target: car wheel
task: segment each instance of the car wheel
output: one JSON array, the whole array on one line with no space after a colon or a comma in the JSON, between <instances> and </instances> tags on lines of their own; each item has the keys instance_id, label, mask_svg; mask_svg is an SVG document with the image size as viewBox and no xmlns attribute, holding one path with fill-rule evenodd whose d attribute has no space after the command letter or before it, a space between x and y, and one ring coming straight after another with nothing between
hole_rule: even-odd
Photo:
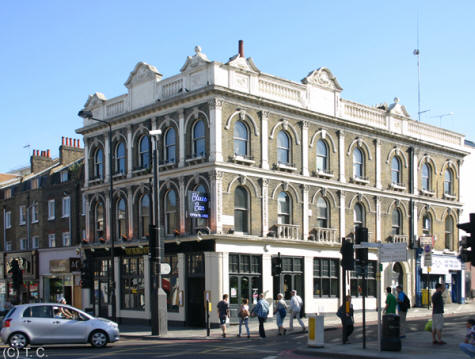
<instances>
[{"instance_id":1,"label":"car wheel","mask_svg":"<svg viewBox=\"0 0 475 359\"><path fill-rule=\"evenodd\" d=\"M21 349L25 348L28 344L28 337L24 334L20 332L16 332L18 333L14 333L9 337L8 342L9 346L14 348Z\"/></svg>"},{"instance_id":2,"label":"car wheel","mask_svg":"<svg viewBox=\"0 0 475 359\"><path fill-rule=\"evenodd\" d=\"M95 331L90 334L90 343L93 347L98 348L106 347L108 340L107 334L104 331L98 330Z\"/></svg>"}]
</instances>

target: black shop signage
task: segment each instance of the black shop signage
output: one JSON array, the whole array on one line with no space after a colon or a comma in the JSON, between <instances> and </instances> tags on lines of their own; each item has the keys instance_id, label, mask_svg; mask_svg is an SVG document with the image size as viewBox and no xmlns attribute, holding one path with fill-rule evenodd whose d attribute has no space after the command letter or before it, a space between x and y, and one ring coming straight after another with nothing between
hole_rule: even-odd
<instances>
[{"instance_id":1,"label":"black shop signage","mask_svg":"<svg viewBox=\"0 0 475 359\"><path fill-rule=\"evenodd\" d=\"M188 209L189 217L196 218L209 218L209 197L207 193L191 191L188 191Z\"/></svg>"}]
</instances>

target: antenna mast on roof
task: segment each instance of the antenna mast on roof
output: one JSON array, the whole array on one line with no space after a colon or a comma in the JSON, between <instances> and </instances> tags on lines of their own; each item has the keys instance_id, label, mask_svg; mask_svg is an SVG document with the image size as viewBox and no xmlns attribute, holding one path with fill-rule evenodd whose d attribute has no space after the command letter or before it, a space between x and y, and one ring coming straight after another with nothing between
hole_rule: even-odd
<instances>
[{"instance_id":1,"label":"antenna mast on roof","mask_svg":"<svg viewBox=\"0 0 475 359\"><path fill-rule=\"evenodd\" d=\"M421 110L420 81L420 60L419 39L419 16L417 13L417 47L414 51L413 49L413 54L417 56L417 60L418 80L418 120L420 123L421 117Z\"/></svg>"}]
</instances>

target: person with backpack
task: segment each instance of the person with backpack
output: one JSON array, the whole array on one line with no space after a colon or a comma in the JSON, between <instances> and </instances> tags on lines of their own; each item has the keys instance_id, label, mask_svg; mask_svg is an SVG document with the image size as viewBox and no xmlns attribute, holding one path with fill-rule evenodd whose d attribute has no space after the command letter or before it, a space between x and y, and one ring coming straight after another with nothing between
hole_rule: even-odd
<instances>
[{"instance_id":1,"label":"person with backpack","mask_svg":"<svg viewBox=\"0 0 475 359\"><path fill-rule=\"evenodd\" d=\"M285 335L287 330L284 328L283 323L287 313L287 306L284 300L283 301L283 296L282 292L277 294L277 299L274 311L274 313L276 316L276 320L278 328L279 334L277 335Z\"/></svg>"},{"instance_id":2,"label":"person with backpack","mask_svg":"<svg viewBox=\"0 0 475 359\"><path fill-rule=\"evenodd\" d=\"M264 323L267 319L269 312L269 305L267 301L266 301L264 297L264 293L259 294L259 300L257 304L253 307L252 312L252 316L257 316L259 323L259 334L261 338L265 338L266 336L265 334Z\"/></svg>"},{"instance_id":3,"label":"person with backpack","mask_svg":"<svg viewBox=\"0 0 475 359\"><path fill-rule=\"evenodd\" d=\"M406 329L406 318L408 310L410 307L410 301L406 294L403 291L402 287L399 284L396 288L398 294L397 296L398 308L398 312L400 319L400 338L404 338L406 337L405 333Z\"/></svg>"},{"instance_id":4,"label":"person with backpack","mask_svg":"<svg viewBox=\"0 0 475 359\"><path fill-rule=\"evenodd\" d=\"M302 332L306 332L305 326L302 320L301 319L301 311L303 307L303 302L302 298L298 295L296 290L292 290L291 293L290 308L291 312L289 328L291 330L293 330L293 319L296 318L302 328Z\"/></svg>"},{"instance_id":5,"label":"person with backpack","mask_svg":"<svg viewBox=\"0 0 475 359\"><path fill-rule=\"evenodd\" d=\"M236 337L241 337L242 327L243 323L245 327L247 332L247 338L250 338L250 333L248 323L249 315L250 315L249 311L249 307L248 302L250 301L246 298L243 298L241 306L238 315L240 319L239 326L239 333Z\"/></svg>"},{"instance_id":6,"label":"person with backpack","mask_svg":"<svg viewBox=\"0 0 475 359\"><path fill-rule=\"evenodd\" d=\"M348 338L352 333L354 329L354 313L353 306L351 303L351 295L347 295L344 302L339 308L336 314L340 319L342 323L342 344L349 344Z\"/></svg>"},{"instance_id":7,"label":"person with backpack","mask_svg":"<svg viewBox=\"0 0 475 359\"><path fill-rule=\"evenodd\" d=\"M227 322L230 315L229 305L228 298L229 298L228 294L224 294L222 298L223 298L217 305L218 316L222 331L222 337L225 338L226 336L226 322Z\"/></svg>"}]
</instances>

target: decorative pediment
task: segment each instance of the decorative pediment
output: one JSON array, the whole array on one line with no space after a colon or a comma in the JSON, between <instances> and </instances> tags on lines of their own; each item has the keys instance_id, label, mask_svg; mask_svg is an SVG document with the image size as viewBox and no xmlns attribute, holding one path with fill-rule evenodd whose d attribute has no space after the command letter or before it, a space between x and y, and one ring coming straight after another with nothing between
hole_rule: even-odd
<instances>
[{"instance_id":1,"label":"decorative pediment","mask_svg":"<svg viewBox=\"0 0 475 359\"><path fill-rule=\"evenodd\" d=\"M153 80L157 80L157 81L161 80L162 76L158 71L156 67L143 62L136 63L134 70L130 74L127 80L124 85L128 88L132 87L134 85L148 81Z\"/></svg>"},{"instance_id":2,"label":"decorative pediment","mask_svg":"<svg viewBox=\"0 0 475 359\"><path fill-rule=\"evenodd\" d=\"M337 91L341 91L343 90L336 78L329 69L325 67L322 67L309 73L302 81L303 84L310 84L325 88L331 89Z\"/></svg>"},{"instance_id":3,"label":"decorative pediment","mask_svg":"<svg viewBox=\"0 0 475 359\"><path fill-rule=\"evenodd\" d=\"M251 72L259 73L261 72L254 63L253 59L250 57L246 59L245 57L242 57L238 54L229 59L229 61L225 64L227 65Z\"/></svg>"},{"instance_id":4,"label":"decorative pediment","mask_svg":"<svg viewBox=\"0 0 475 359\"><path fill-rule=\"evenodd\" d=\"M390 105L389 106L387 111L392 114L410 118L410 116L405 107L405 106L400 104L399 102L399 98L397 97L394 98L394 103Z\"/></svg>"},{"instance_id":5,"label":"decorative pediment","mask_svg":"<svg viewBox=\"0 0 475 359\"><path fill-rule=\"evenodd\" d=\"M192 68L198 67L198 66L209 63L211 62L204 53L201 52L201 47L199 46L195 46L195 55L192 56L188 56L186 61L185 63L179 71L184 72Z\"/></svg>"},{"instance_id":6,"label":"decorative pediment","mask_svg":"<svg viewBox=\"0 0 475 359\"><path fill-rule=\"evenodd\" d=\"M89 95L87 101L84 106L84 109L91 109L101 105L107 100L104 94L99 92L96 92L95 94Z\"/></svg>"}]
</instances>

